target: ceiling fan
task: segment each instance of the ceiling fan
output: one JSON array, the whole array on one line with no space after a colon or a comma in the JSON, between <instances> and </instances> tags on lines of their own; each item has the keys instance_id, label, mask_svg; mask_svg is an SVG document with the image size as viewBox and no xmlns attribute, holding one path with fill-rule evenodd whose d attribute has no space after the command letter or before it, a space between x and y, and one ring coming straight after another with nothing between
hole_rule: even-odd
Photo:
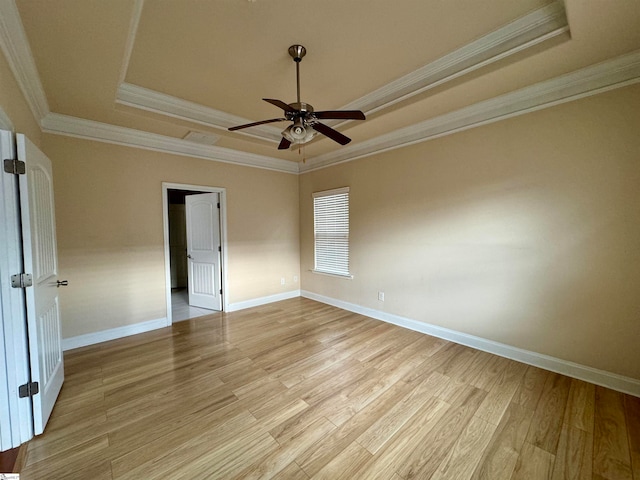
<instances>
[{"instance_id":1,"label":"ceiling fan","mask_svg":"<svg viewBox=\"0 0 640 480\"><path fill-rule=\"evenodd\" d=\"M348 144L351 139L318 120L338 119L345 120L366 120L363 112L359 110L349 110L315 111L311 105L300 101L300 83L299 66L302 59L306 54L306 48L301 45L292 45L288 50L296 65L297 99L295 103L288 104L280 100L263 98L263 100L283 110L285 118L277 118L231 127L229 132L264 124L285 121L294 122L281 133L283 137L278 147L279 150L287 149L293 144L304 144L311 140L318 132L342 145Z\"/></svg>"}]
</instances>

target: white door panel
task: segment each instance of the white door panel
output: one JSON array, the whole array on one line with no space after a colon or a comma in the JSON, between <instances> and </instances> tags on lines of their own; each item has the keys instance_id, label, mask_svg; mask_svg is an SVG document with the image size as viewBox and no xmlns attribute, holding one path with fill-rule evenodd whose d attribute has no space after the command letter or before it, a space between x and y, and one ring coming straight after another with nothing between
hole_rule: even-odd
<instances>
[{"instance_id":1,"label":"white door panel","mask_svg":"<svg viewBox=\"0 0 640 480\"><path fill-rule=\"evenodd\" d=\"M0 179L0 274L0 316L2 323L0 330L0 406L0 451L16 447L33 437L31 400L27 398L20 398L18 394L19 386L29 381L29 364L24 299L24 289L11 287L11 275L22 272L22 257L18 182L16 176L2 172ZM16 158L14 136L13 132L0 129L0 160Z\"/></svg>"},{"instance_id":2,"label":"white door panel","mask_svg":"<svg viewBox=\"0 0 640 480\"><path fill-rule=\"evenodd\" d=\"M48 158L23 135L17 133L18 158L26 163L26 175L20 175L20 189L24 266L25 272L33 274L33 287L26 287L27 326L29 341L31 376L33 382L38 382L40 392L32 397L35 435L42 433L53 408L64 379L58 292L57 250L55 226L55 213L53 197L53 182L51 164Z\"/></svg>"},{"instance_id":3,"label":"white door panel","mask_svg":"<svg viewBox=\"0 0 640 480\"><path fill-rule=\"evenodd\" d=\"M187 248L188 264L189 304L193 306L215 310L221 310L222 301L221 288L221 253L219 201L219 193L205 193L207 194L187 195L186 201Z\"/></svg>"}]
</instances>

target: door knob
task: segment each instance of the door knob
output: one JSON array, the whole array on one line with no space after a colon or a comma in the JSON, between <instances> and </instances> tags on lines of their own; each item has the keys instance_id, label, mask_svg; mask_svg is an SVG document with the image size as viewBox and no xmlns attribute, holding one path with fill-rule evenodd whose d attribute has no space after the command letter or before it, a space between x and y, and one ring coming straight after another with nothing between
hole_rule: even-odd
<instances>
[{"instance_id":1,"label":"door knob","mask_svg":"<svg viewBox=\"0 0 640 480\"><path fill-rule=\"evenodd\" d=\"M187 254L187 258L192 259L194 258L189 254Z\"/></svg>"},{"instance_id":2,"label":"door knob","mask_svg":"<svg viewBox=\"0 0 640 480\"><path fill-rule=\"evenodd\" d=\"M68 282L67 280L63 280L63 281L58 280L57 283L57 288L59 288L61 286L68 286Z\"/></svg>"}]
</instances>

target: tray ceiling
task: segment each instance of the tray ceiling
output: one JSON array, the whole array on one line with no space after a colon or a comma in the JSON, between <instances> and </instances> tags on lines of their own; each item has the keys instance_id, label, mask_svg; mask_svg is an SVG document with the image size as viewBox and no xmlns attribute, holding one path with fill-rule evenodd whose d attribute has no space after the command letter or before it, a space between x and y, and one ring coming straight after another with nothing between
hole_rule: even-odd
<instances>
[{"instance_id":1,"label":"tray ceiling","mask_svg":"<svg viewBox=\"0 0 640 480\"><path fill-rule=\"evenodd\" d=\"M602 2L530 0L448 0L366 0L312 2L305 0L166 1L145 0L16 0L14 7L24 30L25 47L31 56L49 110L41 115L43 129L60 133L75 121L105 124L104 131L123 132L128 129L144 132L149 139L160 135L179 146L191 132L202 132L220 137L214 146L207 145L212 155L251 157L297 162L302 158L297 150L281 151L275 149L285 122L232 133L225 129L232 125L281 116L278 109L260 100L264 97L295 101L295 66L286 50L292 44L304 44L308 52L301 65L301 97L317 109L361 108L369 118L364 122L330 123L354 141L346 148L322 137L305 146L304 155L311 165L316 157L326 163L345 156L340 149L356 152L384 137L451 114L638 50L640 46L640 4L637 0Z\"/></svg>"}]
</instances>

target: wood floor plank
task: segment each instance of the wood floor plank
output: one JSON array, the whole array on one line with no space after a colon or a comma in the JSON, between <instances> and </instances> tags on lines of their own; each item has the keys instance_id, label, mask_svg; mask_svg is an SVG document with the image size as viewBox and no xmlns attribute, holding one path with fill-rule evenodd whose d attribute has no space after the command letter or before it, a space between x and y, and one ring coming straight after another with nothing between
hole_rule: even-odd
<instances>
[{"instance_id":1,"label":"wood floor plank","mask_svg":"<svg viewBox=\"0 0 640 480\"><path fill-rule=\"evenodd\" d=\"M120 454L115 457L112 462L112 470L115 479L129 475L135 478L136 472L140 475L145 474L151 466L161 462L165 459L167 453L185 448L190 442L195 443L196 439L207 441L207 432L216 431L216 436L208 446L212 448L223 443L234 436L240 435L256 425L256 420L247 411L241 410L237 412L224 411L225 416L222 420L218 414L211 419L203 419L202 424L204 434L199 435L194 433L196 426L190 423L183 428L177 429L170 434L153 438L145 442L141 441L133 442L128 446L121 444L114 444Z\"/></svg>"},{"instance_id":2,"label":"wood floor plank","mask_svg":"<svg viewBox=\"0 0 640 480\"><path fill-rule=\"evenodd\" d=\"M510 361L505 358L492 355L484 367L478 371L476 377L470 379L470 384L478 388L489 391L492 385L503 370L506 368Z\"/></svg>"},{"instance_id":3,"label":"wood floor plank","mask_svg":"<svg viewBox=\"0 0 640 480\"><path fill-rule=\"evenodd\" d=\"M427 435L421 444L414 449L404 464L397 468L397 472L401 477L408 478L416 477L421 478L430 478L436 471L456 441L471 419L486 396L486 392L468 385L452 403L452 407L447 416L442 418Z\"/></svg>"},{"instance_id":4,"label":"wood floor plank","mask_svg":"<svg viewBox=\"0 0 640 480\"><path fill-rule=\"evenodd\" d=\"M337 362L345 359L350 356L348 353L335 351L332 349L324 349L317 353L308 356L283 368L280 369L273 373L273 377L279 380L284 386L288 388L330 367Z\"/></svg>"},{"instance_id":5,"label":"wood floor plank","mask_svg":"<svg viewBox=\"0 0 640 480\"><path fill-rule=\"evenodd\" d=\"M476 413L477 416L495 425L499 424L504 413L508 407L515 393L521 382L526 370L525 366L512 361L498 376L490 388L489 392Z\"/></svg>"},{"instance_id":6,"label":"wood floor plank","mask_svg":"<svg viewBox=\"0 0 640 480\"><path fill-rule=\"evenodd\" d=\"M290 464L281 471L276 474L272 479L275 480L307 480L310 478L306 474L295 462L291 462Z\"/></svg>"},{"instance_id":7,"label":"wood floor plank","mask_svg":"<svg viewBox=\"0 0 640 480\"><path fill-rule=\"evenodd\" d=\"M75 443L73 447L40 461L33 461L29 459L30 451L27 455L27 465L23 471L20 478L33 479L58 478L70 479L103 478L111 478L108 449L108 439L106 434L87 441ZM88 463L87 459L92 459Z\"/></svg>"},{"instance_id":8,"label":"wood floor plank","mask_svg":"<svg viewBox=\"0 0 640 480\"><path fill-rule=\"evenodd\" d=\"M596 387L595 403L594 458L593 473L609 480L632 480L633 476L631 468L631 461L626 424L623 394L601 387Z\"/></svg>"},{"instance_id":9,"label":"wood floor plank","mask_svg":"<svg viewBox=\"0 0 640 480\"><path fill-rule=\"evenodd\" d=\"M439 466L434 475L430 477L433 480L442 480L454 478L458 480L466 480L470 478L481 459L485 450L489 444L497 426L490 423L479 417L474 416L462 432L447 455Z\"/></svg>"},{"instance_id":10,"label":"wood floor plank","mask_svg":"<svg viewBox=\"0 0 640 480\"><path fill-rule=\"evenodd\" d=\"M473 480L509 480L514 472L533 417L533 412L515 403L511 403L505 412L491 441L472 476Z\"/></svg>"},{"instance_id":11,"label":"wood floor plank","mask_svg":"<svg viewBox=\"0 0 640 480\"><path fill-rule=\"evenodd\" d=\"M440 368L459 352L457 345L451 342L447 342L446 344L431 356L425 359L408 372L402 379L405 383L410 383L421 380Z\"/></svg>"},{"instance_id":12,"label":"wood floor plank","mask_svg":"<svg viewBox=\"0 0 640 480\"><path fill-rule=\"evenodd\" d=\"M514 402L522 405L529 410L535 410L542 395L547 378L552 373L532 366L529 366L519 387L514 396Z\"/></svg>"},{"instance_id":13,"label":"wood floor plank","mask_svg":"<svg viewBox=\"0 0 640 480\"><path fill-rule=\"evenodd\" d=\"M542 396L536 408L530 431L527 438L527 442L548 452L553 455L555 455L557 448L568 397L571 380L567 377L554 373L548 375L543 389Z\"/></svg>"},{"instance_id":14,"label":"wood floor plank","mask_svg":"<svg viewBox=\"0 0 640 480\"><path fill-rule=\"evenodd\" d=\"M562 430L553 470L552 480L590 480L592 476L593 440L593 433L585 431L576 427L564 424Z\"/></svg>"},{"instance_id":15,"label":"wood floor plank","mask_svg":"<svg viewBox=\"0 0 640 480\"><path fill-rule=\"evenodd\" d=\"M591 478L595 480L640 479L640 400L626 395L372 319L301 297L231 313L218 313L178 323L171 327L65 352L66 380L45 432L27 444L21 479L106 479L231 478L401 480L412 478L488 479L493 480L550 478L554 480Z\"/></svg>"},{"instance_id":16,"label":"wood floor plank","mask_svg":"<svg viewBox=\"0 0 640 480\"><path fill-rule=\"evenodd\" d=\"M309 476L313 476L329 463L360 436L378 418L404 397L407 391L407 386L402 382L397 382L376 399L323 439L300 453L294 460Z\"/></svg>"},{"instance_id":17,"label":"wood floor plank","mask_svg":"<svg viewBox=\"0 0 640 480\"><path fill-rule=\"evenodd\" d=\"M594 426L595 392L595 385L576 379L572 379L564 422L568 425L582 430L586 432L593 432Z\"/></svg>"},{"instance_id":18,"label":"wood floor plank","mask_svg":"<svg viewBox=\"0 0 640 480\"><path fill-rule=\"evenodd\" d=\"M310 478L314 480L349 480L356 478L357 471L371 459L371 454L357 443L353 442L321 470Z\"/></svg>"},{"instance_id":19,"label":"wood floor plank","mask_svg":"<svg viewBox=\"0 0 640 480\"><path fill-rule=\"evenodd\" d=\"M316 444L336 430L336 427L329 421L322 417L307 425L305 429L298 431L297 435L291 437L285 442L279 444L278 448L261 461L247 466L234 477L239 480L245 480L262 479L266 480L274 477L286 469L299 454Z\"/></svg>"},{"instance_id":20,"label":"wood floor plank","mask_svg":"<svg viewBox=\"0 0 640 480\"><path fill-rule=\"evenodd\" d=\"M627 395L625 397L625 411L630 450L634 480L640 479L640 398Z\"/></svg>"},{"instance_id":21,"label":"wood floor plank","mask_svg":"<svg viewBox=\"0 0 640 480\"><path fill-rule=\"evenodd\" d=\"M370 453L374 454L404 425L410 420L413 416L424 404L428 400L438 393L440 390L449 379L443 375L434 371L431 375L418 384L399 402L386 412L381 414L374 424L364 432L357 439L358 443L368 450Z\"/></svg>"},{"instance_id":22,"label":"wood floor plank","mask_svg":"<svg viewBox=\"0 0 640 480\"><path fill-rule=\"evenodd\" d=\"M408 341L395 347L389 355L380 356L366 360L367 365L375 367L382 371L393 369L402 363L409 362L419 364L435 353L438 349L442 348L447 342L443 340L432 337L426 336L412 332L417 335L410 336Z\"/></svg>"},{"instance_id":23,"label":"wood floor plank","mask_svg":"<svg viewBox=\"0 0 640 480\"><path fill-rule=\"evenodd\" d=\"M414 449L421 447L427 447L426 439L433 429L446 417L451 407L446 403L432 396L411 418L376 454L371 461L358 472L359 478L387 478L393 472L398 472L405 465L413 453ZM406 475L401 475L404 479Z\"/></svg>"},{"instance_id":24,"label":"wood floor plank","mask_svg":"<svg viewBox=\"0 0 640 480\"><path fill-rule=\"evenodd\" d=\"M551 478L553 466L555 460L555 456L547 451L542 449L527 442L526 441L519 456L515 470L512 476L512 480L542 480Z\"/></svg>"},{"instance_id":25,"label":"wood floor plank","mask_svg":"<svg viewBox=\"0 0 640 480\"><path fill-rule=\"evenodd\" d=\"M343 391L343 405L335 411L328 414L327 418L337 425L342 425L365 407L398 383L405 385L400 379L406 371L412 368L410 364L405 364L394 371L382 376L375 370L371 372L371 375L364 377L358 382L353 385L353 388L348 388Z\"/></svg>"},{"instance_id":26,"label":"wood floor plank","mask_svg":"<svg viewBox=\"0 0 640 480\"><path fill-rule=\"evenodd\" d=\"M471 348L461 345L455 344L452 346L453 354L444 362L438 366L437 371L454 380L464 383L464 377L470 368L477 352Z\"/></svg>"},{"instance_id":27,"label":"wood floor plank","mask_svg":"<svg viewBox=\"0 0 640 480\"><path fill-rule=\"evenodd\" d=\"M28 464L41 462L52 457L64 455L73 449L74 445L103 437L109 433L109 427L106 416L103 414L99 417L90 417L85 421L76 422L75 427L57 431L63 433L58 435L52 434L45 441L37 437L30 443L29 447Z\"/></svg>"},{"instance_id":28,"label":"wood floor plank","mask_svg":"<svg viewBox=\"0 0 640 480\"><path fill-rule=\"evenodd\" d=\"M233 440L222 447L205 453L194 460L189 460L188 465L191 478L201 478L205 479L214 478L233 478L249 464L255 461L270 456L279 446L267 432L247 438ZM172 473L170 471L157 478L163 480Z\"/></svg>"},{"instance_id":29,"label":"wood floor plank","mask_svg":"<svg viewBox=\"0 0 640 480\"><path fill-rule=\"evenodd\" d=\"M455 379L459 382L472 384L487 368L489 364L495 356L482 351L477 350L473 352L473 357L468 367L461 372ZM483 388L488 391L490 388Z\"/></svg>"},{"instance_id":30,"label":"wood floor plank","mask_svg":"<svg viewBox=\"0 0 640 480\"><path fill-rule=\"evenodd\" d=\"M201 474L202 469L206 468L205 459L209 464L210 468L218 468L226 471L229 467L229 462L235 464L234 460L250 451L254 451L260 446L270 446L275 448L277 444L256 420L248 416L232 418L226 429L217 428L191 438L169 452L163 449L156 451L153 459L130 469L122 465L118 465L113 471L114 479L123 479L132 480L144 478L150 480L163 479L185 468L193 478L204 478ZM233 450L236 446L240 448L237 452ZM226 460L225 455L233 455ZM200 476L196 476L196 471Z\"/></svg>"}]
</instances>

